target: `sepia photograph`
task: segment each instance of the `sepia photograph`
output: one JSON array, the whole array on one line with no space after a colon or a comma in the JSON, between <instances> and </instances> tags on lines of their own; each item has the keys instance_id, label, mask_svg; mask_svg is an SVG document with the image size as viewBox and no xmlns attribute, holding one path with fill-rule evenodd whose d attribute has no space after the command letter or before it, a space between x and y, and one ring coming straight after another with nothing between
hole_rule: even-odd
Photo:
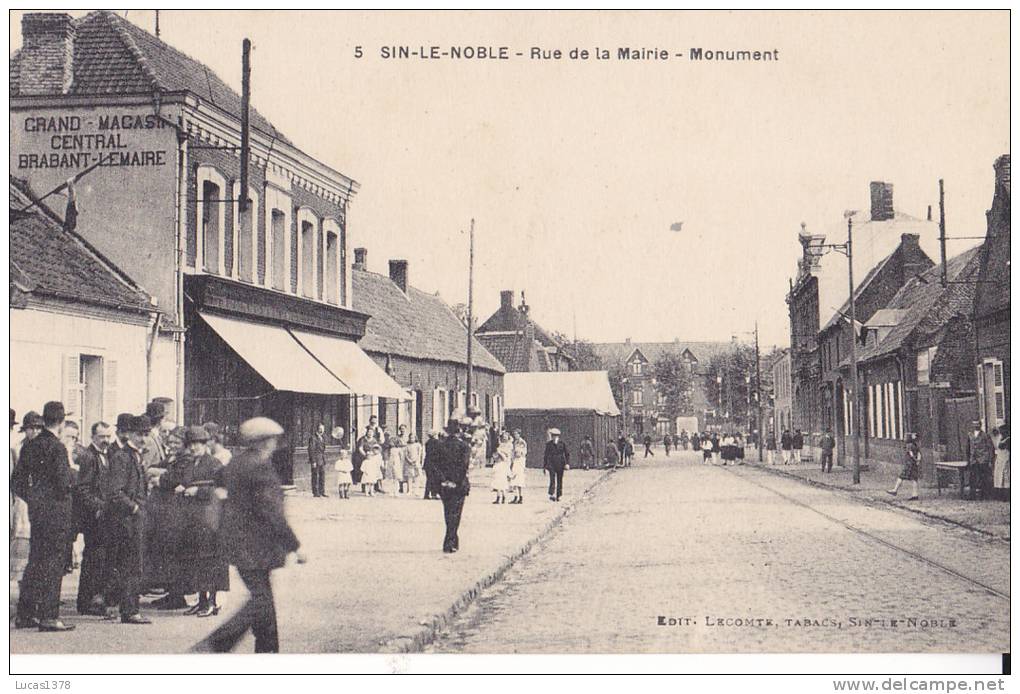
<instances>
[{"instance_id":1,"label":"sepia photograph","mask_svg":"<svg viewBox=\"0 0 1020 694\"><path fill-rule=\"evenodd\" d=\"M1010 11L66 10L9 10L9 674L462 672L923 673L969 675L964 691L1004 691L1011 647L1010 520ZM875 678L824 681L821 689L939 690L940 681Z\"/></svg>"}]
</instances>

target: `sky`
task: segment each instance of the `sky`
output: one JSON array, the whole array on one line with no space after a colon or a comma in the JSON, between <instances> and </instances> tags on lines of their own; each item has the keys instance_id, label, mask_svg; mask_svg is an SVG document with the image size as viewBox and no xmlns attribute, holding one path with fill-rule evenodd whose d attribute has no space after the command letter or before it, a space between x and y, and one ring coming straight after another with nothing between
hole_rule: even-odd
<instances>
[{"instance_id":1,"label":"sky","mask_svg":"<svg viewBox=\"0 0 1020 694\"><path fill-rule=\"evenodd\" d=\"M210 67L239 91L241 40L252 39L252 104L301 149L362 184L347 220L352 247L367 247L369 269L386 273L388 258L408 259L411 284L456 304L467 299L468 228L476 224L475 312L481 322L498 307L500 289L524 291L533 316L543 327L594 341L745 340L758 322L763 345L789 344L786 294L801 249L797 237L802 221L809 231L840 229L846 209L868 210L870 180L891 181L897 209L921 218L938 200L938 178L945 179L948 235L983 235L993 187L993 161L1009 149L1009 17L1007 12L730 13L726 12L160 12L161 38ZM779 59L769 63L569 60L570 48L659 47L687 55L691 48L779 50ZM384 60L379 49L392 46L505 46L528 55L532 47L563 51L561 60L456 61ZM152 32L154 13L131 9L128 19ZM20 14L11 14L11 51L20 45Z\"/></svg>"}]
</instances>

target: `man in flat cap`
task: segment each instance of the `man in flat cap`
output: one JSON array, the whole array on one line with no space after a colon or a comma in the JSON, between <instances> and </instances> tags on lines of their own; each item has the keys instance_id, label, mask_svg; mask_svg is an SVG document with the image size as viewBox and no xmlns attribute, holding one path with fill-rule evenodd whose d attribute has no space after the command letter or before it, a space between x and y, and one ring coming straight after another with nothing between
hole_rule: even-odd
<instances>
[{"instance_id":1,"label":"man in flat cap","mask_svg":"<svg viewBox=\"0 0 1020 694\"><path fill-rule=\"evenodd\" d=\"M459 540L458 533L464 502L470 490L468 475L471 459L471 446L465 439L463 434L465 426L470 426L470 420L452 418L448 421L446 438L440 441L439 453L433 474L438 484L439 494L443 504L446 529L443 545L443 553L453 553L459 550Z\"/></svg>"},{"instance_id":2,"label":"man in flat cap","mask_svg":"<svg viewBox=\"0 0 1020 694\"><path fill-rule=\"evenodd\" d=\"M147 486L142 453L146 437L153 427L147 415L133 416L127 424L126 445L110 456L109 493L103 526L106 542L107 559L111 570L109 589L111 600L119 605L121 623L138 625L151 623L139 613L139 595L141 579L141 557L143 537L143 523Z\"/></svg>"},{"instance_id":3,"label":"man in flat cap","mask_svg":"<svg viewBox=\"0 0 1020 694\"><path fill-rule=\"evenodd\" d=\"M298 563L304 563L306 558L298 551L300 544L284 515L284 500L279 479L271 463L272 456L284 431L279 424L265 417L258 417L243 422L238 433L246 449L220 470L219 484L226 491L221 530L230 563L235 565L249 592L248 601L229 619L193 649L199 652L229 652L250 628L255 638L255 653L277 653L279 649L275 604L270 579L271 570L284 566L288 554L296 553Z\"/></svg>"},{"instance_id":4,"label":"man in flat cap","mask_svg":"<svg viewBox=\"0 0 1020 694\"><path fill-rule=\"evenodd\" d=\"M74 625L65 625L59 618L60 595L66 546L72 524L72 487L68 453L60 438L65 416L63 403L52 401L45 404L42 417L43 428L39 434L24 444L12 484L15 494L27 502L31 531L28 565L21 580L15 627L20 628L38 627L40 631L62 632L72 630Z\"/></svg>"},{"instance_id":5,"label":"man in flat cap","mask_svg":"<svg viewBox=\"0 0 1020 694\"><path fill-rule=\"evenodd\" d=\"M544 455L544 470L549 474L549 497L551 501L559 501L562 495L563 478L565 469L569 466L569 452L566 445L561 439L561 433L559 429L553 427L549 432L551 439L547 443Z\"/></svg>"}]
</instances>

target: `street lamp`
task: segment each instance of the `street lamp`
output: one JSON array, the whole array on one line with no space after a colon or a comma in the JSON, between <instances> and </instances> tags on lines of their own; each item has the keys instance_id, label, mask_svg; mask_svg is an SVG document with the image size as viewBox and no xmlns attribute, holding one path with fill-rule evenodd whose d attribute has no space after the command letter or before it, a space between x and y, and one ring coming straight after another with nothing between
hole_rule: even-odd
<instances>
[{"instance_id":1,"label":"street lamp","mask_svg":"<svg viewBox=\"0 0 1020 694\"><path fill-rule=\"evenodd\" d=\"M858 369L856 343L857 339L856 330L856 321L855 298L853 274L853 263L852 220L857 211L848 211L843 215L847 220L847 240L845 244L819 244L810 247L814 249L823 249L821 255L831 250L839 252L845 255L848 261L849 307L849 316L851 332L850 347L851 375L851 385L852 391L849 397L851 410L852 436L853 484L860 484L860 457L859 436L861 420L858 393Z\"/></svg>"}]
</instances>

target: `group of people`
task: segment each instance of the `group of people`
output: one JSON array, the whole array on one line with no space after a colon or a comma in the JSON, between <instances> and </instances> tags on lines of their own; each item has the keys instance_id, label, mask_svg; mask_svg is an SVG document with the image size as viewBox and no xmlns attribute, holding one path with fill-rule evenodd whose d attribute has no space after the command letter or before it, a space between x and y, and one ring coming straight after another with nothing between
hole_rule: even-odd
<instances>
[{"instance_id":1,"label":"group of people","mask_svg":"<svg viewBox=\"0 0 1020 694\"><path fill-rule=\"evenodd\" d=\"M152 624L140 611L140 596L164 594L149 607L182 610L200 617L218 614L217 593L229 589L228 564L235 564L251 597L233 617L197 646L196 650L229 651L250 628L255 635L256 652L277 652L276 620L269 574L300 546L284 515L281 485L270 460L284 429L265 417L246 421L238 431L245 450L235 458L223 445L221 428L214 423L179 428L166 418L166 399L150 401L144 414L121 413L113 426L101 420L90 425L88 445L79 444L78 428L60 402L46 402L42 414L27 412L20 428L23 438L11 451L11 494L12 544L28 535L28 560L20 581L15 627L62 633L76 628L60 619L60 597L63 575L75 567L69 557L79 534L84 540L76 605L78 613L132 625ZM10 422L12 433L17 421L12 409ZM197 602L188 604L186 595L197 595Z\"/></svg>"}]
</instances>

